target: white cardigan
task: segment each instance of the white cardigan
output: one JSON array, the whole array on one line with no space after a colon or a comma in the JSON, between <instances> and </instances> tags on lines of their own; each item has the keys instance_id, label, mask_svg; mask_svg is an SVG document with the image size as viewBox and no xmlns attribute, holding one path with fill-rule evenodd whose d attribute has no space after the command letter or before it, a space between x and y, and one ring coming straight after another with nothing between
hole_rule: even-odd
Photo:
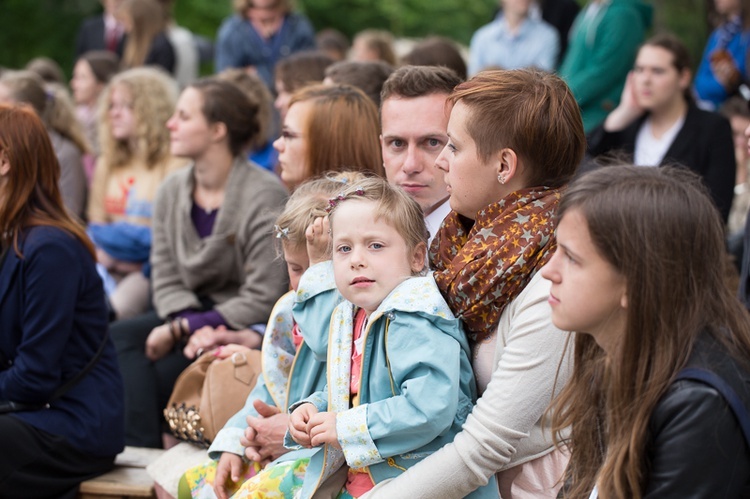
<instances>
[{"instance_id":1,"label":"white cardigan","mask_svg":"<svg viewBox=\"0 0 750 499\"><path fill-rule=\"evenodd\" d=\"M486 483L493 474L542 456L553 450L551 432L543 427L541 418L552 398L562 387L568 378L571 365L572 338L568 345L567 355L563 356L568 335L554 327L551 322L551 312L548 302L550 284L537 273L522 292L506 307L499 322L495 359L496 366L489 384L455 440L396 478L375 488L365 498L409 499L416 497L460 498Z\"/></svg>"}]
</instances>

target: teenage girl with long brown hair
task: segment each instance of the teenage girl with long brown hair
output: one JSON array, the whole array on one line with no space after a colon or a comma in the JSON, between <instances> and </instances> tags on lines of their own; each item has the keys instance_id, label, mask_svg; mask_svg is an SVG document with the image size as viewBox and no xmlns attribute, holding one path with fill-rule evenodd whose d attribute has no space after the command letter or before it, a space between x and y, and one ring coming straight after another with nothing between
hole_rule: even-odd
<instances>
[{"instance_id":1,"label":"teenage girl with long brown hair","mask_svg":"<svg viewBox=\"0 0 750 499\"><path fill-rule=\"evenodd\" d=\"M576 332L573 374L551 408L553 427L559 437L570 426L570 436L564 440L571 453L566 479L565 498L732 498L747 497L750 490L750 417L750 318L724 280L722 261L725 253L723 226L718 213L696 175L679 168L644 169L626 165L594 171L572 183L558 206L557 251L541 273L552 283L549 299L553 323L560 329Z\"/></svg>"}]
</instances>

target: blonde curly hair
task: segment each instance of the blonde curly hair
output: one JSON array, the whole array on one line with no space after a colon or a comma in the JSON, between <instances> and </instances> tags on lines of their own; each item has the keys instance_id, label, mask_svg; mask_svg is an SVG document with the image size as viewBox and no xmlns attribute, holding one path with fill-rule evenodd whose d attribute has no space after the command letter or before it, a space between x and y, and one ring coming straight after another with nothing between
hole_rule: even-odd
<instances>
[{"instance_id":1,"label":"blonde curly hair","mask_svg":"<svg viewBox=\"0 0 750 499\"><path fill-rule=\"evenodd\" d=\"M99 101L98 114L99 127L98 132L101 145L103 163L111 168L125 165L135 157L141 157L149 167L153 167L169 157L170 140L166 122L174 111L178 95L178 84L163 70L150 67L141 67L127 70L114 76L104 91ZM135 123L134 140L118 140L113 137L110 128L109 110L112 92L115 87L125 88L130 95Z\"/></svg>"}]
</instances>

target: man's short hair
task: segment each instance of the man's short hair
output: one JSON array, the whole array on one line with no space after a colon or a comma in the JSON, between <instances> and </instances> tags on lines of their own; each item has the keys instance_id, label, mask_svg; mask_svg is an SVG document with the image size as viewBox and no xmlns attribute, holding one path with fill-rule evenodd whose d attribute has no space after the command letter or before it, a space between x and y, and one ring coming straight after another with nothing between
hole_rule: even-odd
<instances>
[{"instance_id":1,"label":"man's short hair","mask_svg":"<svg viewBox=\"0 0 750 499\"><path fill-rule=\"evenodd\" d=\"M405 98L415 98L438 93L450 94L453 90L462 80L454 71L445 67L429 66L404 66L393 72L383 85L381 93L381 103L387 99L394 96Z\"/></svg>"}]
</instances>

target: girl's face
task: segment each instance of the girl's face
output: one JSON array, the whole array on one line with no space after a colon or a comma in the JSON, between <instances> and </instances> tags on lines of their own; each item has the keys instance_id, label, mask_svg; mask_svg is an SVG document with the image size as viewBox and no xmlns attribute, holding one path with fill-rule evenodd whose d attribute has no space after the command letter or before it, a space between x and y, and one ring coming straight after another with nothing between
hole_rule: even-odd
<instances>
[{"instance_id":1,"label":"girl's face","mask_svg":"<svg viewBox=\"0 0 750 499\"><path fill-rule=\"evenodd\" d=\"M717 13L724 15L738 14L741 9L740 0L716 0L714 2Z\"/></svg>"},{"instance_id":2,"label":"girl's face","mask_svg":"<svg viewBox=\"0 0 750 499\"><path fill-rule=\"evenodd\" d=\"M376 220L375 213L378 205L374 202L366 200L348 199L337 208L331 222L333 245L333 262L335 283L342 296L355 305L365 310L369 316L391 292L402 282L424 267L425 245L420 243L416 248L409 248L406 242L396 229L381 218Z\"/></svg>"},{"instance_id":3,"label":"girl's face","mask_svg":"<svg viewBox=\"0 0 750 499\"><path fill-rule=\"evenodd\" d=\"M77 61L74 67L73 76L70 83L75 103L81 105L93 105L102 89L103 85L97 80L93 72L89 63L82 59Z\"/></svg>"},{"instance_id":4,"label":"girl's face","mask_svg":"<svg viewBox=\"0 0 750 499\"><path fill-rule=\"evenodd\" d=\"M286 116L280 137L273 143L274 147L279 153L280 178L291 188L298 185L309 177L309 166L307 162L308 140L305 134L312 106L310 101L302 101L294 104L289 110Z\"/></svg>"},{"instance_id":5,"label":"girl's face","mask_svg":"<svg viewBox=\"0 0 750 499\"><path fill-rule=\"evenodd\" d=\"M378 52L371 47L365 39L359 37L354 39L351 51L351 59L354 61L362 61L366 62L373 61L378 61L380 58Z\"/></svg>"},{"instance_id":6,"label":"girl's face","mask_svg":"<svg viewBox=\"0 0 750 499\"><path fill-rule=\"evenodd\" d=\"M300 279L309 266L309 260L307 250L305 246L299 248L295 248L290 244L285 242L283 245L283 253L287 268L292 290L297 291Z\"/></svg>"},{"instance_id":7,"label":"girl's face","mask_svg":"<svg viewBox=\"0 0 750 499\"><path fill-rule=\"evenodd\" d=\"M682 100L684 90L690 85L690 71L679 72L673 64L674 56L670 51L658 46L645 45L639 50L633 72L635 91L638 104L645 109L652 111L667 107L676 100Z\"/></svg>"},{"instance_id":8,"label":"girl's face","mask_svg":"<svg viewBox=\"0 0 750 499\"><path fill-rule=\"evenodd\" d=\"M447 144L436 160L435 166L444 172L445 183L450 196L449 200L451 208L460 214L473 220L479 211L507 195L498 180L498 170L493 159L486 163L480 159L475 141L469 136L466 126L471 118L471 110L460 101L452 109L447 129L449 140Z\"/></svg>"},{"instance_id":9,"label":"girl's face","mask_svg":"<svg viewBox=\"0 0 750 499\"><path fill-rule=\"evenodd\" d=\"M110 98L108 115L110 122L110 128L112 136L117 140L128 140L134 136L136 128L136 121L133 109L133 101L131 93L127 88L122 85L117 85L112 88Z\"/></svg>"},{"instance_id":10,"label":"girl's face","mask_svg":"<svg viewBox=\"0 0 750 499\"><path fill-rule=\"evenodd\" d=\"M560 221L557 230L558 247L552 258L541 270L542 276L552 282L548 301L552 309L552 321L556 327L562 330L590 334L608 354L612 354L625 330L627 301L625 277L601 255L591 239L587 222L580 210L574 208L566 212Z\"/></svg>"},{"instance_id":11,"label":"girl's face","mask_svg":"<svg viewBox=\"0 0 750 499\"><path fill-rule=\"evenodd\" d=\"M170 132L170 151L172 155L180 157L195 158L199 157L207 150L214 140L214 127L208 123L202 111L203 97L199 90L189 86L183 91L178 100L174 113L168 120L166 125Z\"/></svg>"}]
</instances>

